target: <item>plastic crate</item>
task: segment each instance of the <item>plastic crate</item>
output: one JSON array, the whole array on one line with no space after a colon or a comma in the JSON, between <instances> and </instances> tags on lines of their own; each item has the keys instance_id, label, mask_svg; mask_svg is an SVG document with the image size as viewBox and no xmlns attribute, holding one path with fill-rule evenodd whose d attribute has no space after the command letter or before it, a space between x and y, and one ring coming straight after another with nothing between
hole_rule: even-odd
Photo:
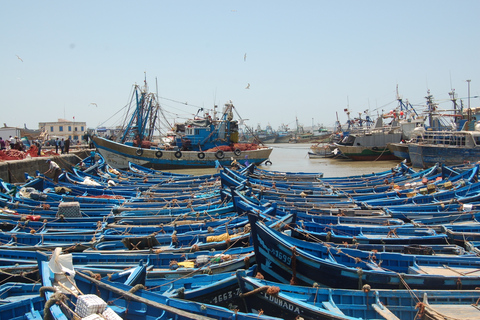
<instances>
[{"instance_id":1,"label":"plastic crate","mask_svg":"<svg viewBox=\"0 0 480 320\"><path fill-rule=\"evenodd\" d=\"M86 317L80 319L82 320L106 320L101 315L97 314L93 314Z\"/></svg>"},{"instance_id":2,"label":"plastic crate","mask_svg":"<svg viewBox=\"0 0 480 320\"><path fill-rule=\"evenodd\" d=\"M56 215L58 218L61 214L65 217L81 217L80 206L79 202L61 202L60 204L59 202L58 210Z\"/></svg>"},{"instance_id":3,"label":"plastic crate","mask_svg":"<svg viewBox=\"0 0 480 320\"><path fill-rule=\"evenodd\" d=\"M83 318L91 315L104 312L107 305L105 301L96 295L92 294L88 294L86 295L82 295L78 297L76 306L75 311L79 316Z\"/></svg>"},{"instance_id":4,"label":"plastic crate","mask_svg":"<svg viewBox=\"0 0 480 320\"><path fill-rule=\"evenodd\" d=\"M107 320L122 320L122 318L112 309L108 307L107 307L103 313L102 314L103 317Z\"/></svg>"}]
</instances>

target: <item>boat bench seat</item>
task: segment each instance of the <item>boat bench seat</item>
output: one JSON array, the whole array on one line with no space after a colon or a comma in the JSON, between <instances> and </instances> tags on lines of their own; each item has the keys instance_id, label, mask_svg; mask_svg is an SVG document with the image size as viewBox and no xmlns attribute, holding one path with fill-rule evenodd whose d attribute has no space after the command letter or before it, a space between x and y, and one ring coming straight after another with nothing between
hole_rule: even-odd
<instances>
[{"instance_id":1,"label":"boat bench seat","mask_svg":"<svg viewBox=\"0 0 480 320\"><path fill-rule=\"evenodd\" d=\"M367 262L366 264L365 262L366 266L367 266L372 270L379 271L383 271L385 270L381 267L380 267L377 265L376 264Z\"/></svg>"},{"instance_id":2,"label":"boat bench seat","mask_svg":"<svg viewBox=\"0 0 480 320\"><path fill-rule=\"evenodd\" d=\"M373 303L372 306L376 312L380 315L385 319L392 320L401 320L387 308L385 306L381 305L378 303Z\"/></svg>"},{"instance_id":3,"label":"boat bench seat","mask_svg":"<svg viewBox=\"0 0 480 320\"><path fill-rule=\"evenodd\" d=\"M408 269L408 274L426 274L426 272L422 270L423 269L417 266L409 266Z\"/></svg>"},{"instance_id":4,"label":"boat bench seat","mask_svg":"<svg viewBox=\"0 0 480 320\"><path fill-rule=\"evenodd\" d=\"M322 305L325 309L329 311L340 315L344 315L344 313L333 303L329 301L324 301L323 300Z\"/></svg>"}]
</instances>

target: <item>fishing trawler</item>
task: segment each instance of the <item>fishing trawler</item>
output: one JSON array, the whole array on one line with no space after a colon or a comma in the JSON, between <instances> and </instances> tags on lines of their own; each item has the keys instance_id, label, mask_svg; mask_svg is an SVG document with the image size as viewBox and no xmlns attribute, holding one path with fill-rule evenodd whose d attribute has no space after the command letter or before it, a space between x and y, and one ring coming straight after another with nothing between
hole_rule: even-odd
<instances>
[{"instance_id":1,"label":"fishing trawler","mask_svg":"<svg viewBox=\"0 0 480 320\"><path fill-rule=\"evenodd\" d=\"M234 104L230 101L226 103L218 118L215 106L213 117L206 112L182 123L175 124L171 129L174 133L171 144L157 144L153 141L153 137L161 111L161 107L155 94L148 92L148 87L146 81L144 86L135 85L131 101L133 111L120 132L121 136L106 138L92 133L91 139L98 151L111 166L121 169L128 168L129 162L156 169L201 168L207 167L230 166L234 159L237 163L245 164L254 163L258 165L269 159L272 148L250 143L238 143L238 121L233 119Z\"/></svg>"}]
</instances>

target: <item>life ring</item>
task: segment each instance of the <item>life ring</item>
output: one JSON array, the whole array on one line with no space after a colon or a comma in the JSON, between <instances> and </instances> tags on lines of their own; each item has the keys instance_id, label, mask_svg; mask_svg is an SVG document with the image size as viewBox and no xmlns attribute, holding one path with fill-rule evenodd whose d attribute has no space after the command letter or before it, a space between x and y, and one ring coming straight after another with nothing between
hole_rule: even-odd
<instances>
[{"instance_id":1,"label":"life ring","mask_svg":"<svg viewBox=\"0 0 480 320\"><path fill-rule=\"evenodd\" d=\"M220 150L219 150L217 151L216 151L215 155L217 159L223 159L225 155L224 156L224 151Z\"/></svg>"},{"instance_id":2,"label":"life ring","mask_svg":"<svg viewBox=\"0 0 480 320\"><path fill-rule=\"evenodd\" d=\"M272 162L270 160L266 160L265 163L265 165L272 165Z\"/></svg>"},{"instance_id":3,"label":"life ring","mask_svg":"<svg viewBox=\"0 0 480 320\"><path fill-rule=\"evenodd\" d=\"M197 155L198 158L200 159L204 159L205 157L205 153L203 152L199 152Z\"/></svg>"},{"instance_id":4,"label":"life ring","mask_svg":"<svg viewBox=\"0 0 480 320\"><path fill-rule=\"evenodd\" d=\"M241 150L237 148L234 150L234 154L237 156L240 156L241 154Z\"/></svg>"},{"instance_id":5,"label":"life ring","mask_svg":"<svg viewBox=\"0 0 480 320\"><path fill-rule=\"evenodd\" d=\"M137 156L141 156L143 153L143 149L140 148L136 150L136 154Z\"/></svg>"},{"instance_id":6,"label":"life ring","mask_svg":"<svg viewBox=\"0 0 480 320\"><path fill-rule=\"evenodd\" d=\"M163 152L159 150L155 152L155 156L158 158L161 158L163 156Z\"/></svg>"},{"instance_id":7,"label":"life ring","mask_svg":"<svg viewBox=\"0 0 480 320\"><path fill-rule=\"evenodd\" d=\"M176 158L181 158L182 154L182 152L180 151L176 151L174 155L175 155Z\"/></svg>"}]
</instances>

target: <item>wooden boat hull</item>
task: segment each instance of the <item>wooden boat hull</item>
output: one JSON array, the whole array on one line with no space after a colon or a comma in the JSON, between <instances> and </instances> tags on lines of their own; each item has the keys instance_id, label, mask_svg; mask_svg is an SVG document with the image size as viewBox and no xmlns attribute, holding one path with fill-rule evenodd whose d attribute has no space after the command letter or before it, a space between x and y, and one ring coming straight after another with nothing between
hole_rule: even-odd
<instances>
[{"instance_id":1,"label":"wooden boat hull","mask_svg":"<svg viewBox=\"0 0 480 320\"><path fill-rule=\"evenodd\" d=\"M404 143L388 143L387 146L391 153L399 159L408 161L409 162L411 161L408 148L408 145Z\"/></svg>"},{"instance_id":2,"label":"wooden boat hull","mask_svg":"<svg viewBox=\"0 0 480 320\"><path fill-rule=\"evenodd\" d=\"M269 147L265 147L255 150L241 151L239 155L234 152L224 152L222 158L217 157L216 152L203 152L205 158L201 159L200 152L194 151L187 151L161 150L161 157L158 149L144 149L126 145L95 136L92 139L98 151L105 159L107 163L113 167L120 169L125 169L129 167L129 161L146 167L160 170L165 169L199 168L216 167L218 162L223 166L230 166L232 159L236 160L239 164L251 163L260 164L268 159L273 149Z\"/></svg>"},{"instance_id":3,"label":"wooden boat hull","mask_svg":"<svg viewBox=\"0 0 480 320\"><path fill-rule=\"evenodd\" d=\"M443 290L351 290L296 286L263 280L244 276L240 270L237 275L245 304L248 312L257 312L262 309L265 315L274 315L289 320L300 319L348 319L441 319L457 319L477 319L480 313L477 307L478 292L474 290L459 290L453 291ZM424 317L429 311L435 314L430 317ZM453 317L443 317L448 315Z\"/></svg>"},{"instance_id":4,"label":"wooden boat hull","mask_svg":"<svg viewBox=\"0 0 480 320\"><path fill-rule=\"evenodd\" d=\"M39 295L39 292L41 285L40 283L32 284L25 284L13 282L15 280L8 280L9 282L0 286L0 298L2 302L0 306L0 319L10 319L17 320L21 319L38 320L43 319L39 311L43 310L45 305L44 298Z\"/></svg>"},{"instance_id":5,"label":"wooden boat hull","mask_svg":"<svg viewBox=\"0 0 480 320\"><path fill-rule=\"evenodd\" d=\"M288 143L290 139L291 139L293 135L291 134L288 134L284 135L277 135L277 137L275 139L274 143Z\"/></svg>"},{"instance_id":6,"label":"wooden boat hull","mask_svg":"<svg viewBox=\"0 0 480 320\"><path fill-rule=\"evenodd\" d=\"M458 146L438 145L427 145L415 143L410 143L408 146L410 156L413 167L424 168L431 166L437 163L449 166L469 162L475 163L480 160L480 148L463 148Z\"/></svg>"},{"instance_id":7,"label":"wooden boat hull","mask_svg":"<svg viewBox=\"0 0 480 320\"><path fill-rule=\"evenodd\" d=\"M440 263L443 257L434 258L429 256L427 263L415 265L408 267L408 273L403 272L404 268L398 268L398 271L389 271L395 267L391 263L386 270L387 262L383 261L382 268L368 261L361 265L362 258L356 261L352 255L357 253L350 251L349 256L345 255L334 257L336 253L335 249L330 251L328 259L319 257L320 251L316 250L318 244L308 244L303 241L299 241L275 231L254 221L254 217L250 214L252 230L252 236L257 264L266 279L284 283L288 282L303 285L311 285L315 283L334 288L361 289L365 283L376 289L401 289L408 287L415 289L440 289L444 290L473 289L478 286L479 276L469 271L477 272L476 262L466 257L454 259L449 258L451 268L440 267ZM355 260L355 266L342 264L341 258L347 261ZM451 272L454 265L453 260L463 267ZM411 257L403 257L399 255L398 259L405 261L411 260ZM468 276L460 275L465 269L469 272ZM430 264L435 260L437 265ZM420 261L420 255L415 260ZM468 264L471 268L464 268ZM347 250L342 248L342 252ZM395 263L400 264L397 260Z\"/></svg>"},{"instance_id":8,"label":"wooden boat hull","mask_svg":"<svg viewBox=\"0 0 480 320\"><path fill-rule=\"evenodd\" d=\"M360 161L367 161L390 160L399 160L386 146L382 147L374 147L352 146L343 146L339 145L337 146L343 155L353 160Z\"/></svg>"}]
</instances>

